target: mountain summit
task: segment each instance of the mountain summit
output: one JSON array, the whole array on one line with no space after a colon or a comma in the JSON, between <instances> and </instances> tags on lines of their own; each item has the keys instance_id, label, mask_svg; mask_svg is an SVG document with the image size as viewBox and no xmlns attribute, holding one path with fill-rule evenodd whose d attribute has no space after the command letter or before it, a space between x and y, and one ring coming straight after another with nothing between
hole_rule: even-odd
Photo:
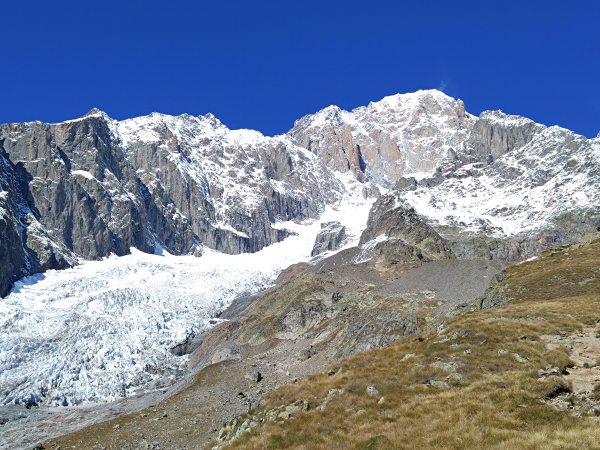
<instances>
[{"instance_id":1,"label":"mountain summit","mask_svg":"<svg viewBox=\"0 0 600 450\"><path fill-rule=\"evenodd\" d=\"M539 235L540 227L553 228L540 239L551 239L530 252L517 238L517 252L478 249L480 256L516 259L529 257L548 245L572 240L597 219L592 206L598 204L596 185L599 139L590 140L558 127L546 127L520 117L486 110L478 118L466 112L464 103L435 90L390 96L349 112L333 106L299 119L287 134L268 138L253 130L230 130L211 114L197 117L183 115L175 117L156 113L118 122L95 108L80 119L57 124L29 123L0 125L0 175L3 240L0 244L0 295L5 295L14 281L29 274L68 267L82 261L129 253L130 246L151 254L158 246L174 254L201 254L204 247L231 254L255 251L286 238L290 232L271 226L278 221L317 219L326 207L340 202L351 179L364 185L365 196L377 196L380 189L403 188L407 201L443 231L462 238L460 254L474 251L466 236L476 231L496 239L514 236L525 231Z\"/></svg>"}]
</instances>

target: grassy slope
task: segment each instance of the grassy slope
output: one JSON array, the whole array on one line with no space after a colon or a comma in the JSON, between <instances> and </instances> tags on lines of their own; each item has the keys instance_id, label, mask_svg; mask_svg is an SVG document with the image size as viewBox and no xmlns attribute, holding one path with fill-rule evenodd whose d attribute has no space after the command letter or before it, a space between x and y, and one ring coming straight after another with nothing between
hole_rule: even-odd
<instances>
[{"instance_id":1,"label":"grassy slope","mask_svg":"<svg viewBox=\"0 0 600 450\"><path fill-rule=\"evenodd\" d=\"M552 381L538 381L538 370L550 364L563 368L569 365L568 348L547 351L541 338L544 334L569 333L594 325L600 317L600 240L584 247L547 252L538 259L504 269L506 277L501 286L503 293L515 299L506 306L470 313L449 319L447 329L401 339L388 348L363 352L331 368L339 371L334 375L317 375L302 383L281 388L269 394L267 404L254 414L259 416L263 410L305 398L314 406L310 411L298 413L291 419L270 423L243 435L228 448L259 449L267 448L342 449L410 449L425 448L448 449L561 449L600 448L600 429L594 417L573 417L569 412L557 412L543 401L555 388ZM329 390L344 388L345 392L332 398L322 412L313 408L323 401ZM451 387L433 387L427 384L430 380L447 381ZM381 393L376 396L368 396L366 386L375 386ZM453 363L459 376L449 378L451 366L439 363Z\"/></svg>"}]
</instances>

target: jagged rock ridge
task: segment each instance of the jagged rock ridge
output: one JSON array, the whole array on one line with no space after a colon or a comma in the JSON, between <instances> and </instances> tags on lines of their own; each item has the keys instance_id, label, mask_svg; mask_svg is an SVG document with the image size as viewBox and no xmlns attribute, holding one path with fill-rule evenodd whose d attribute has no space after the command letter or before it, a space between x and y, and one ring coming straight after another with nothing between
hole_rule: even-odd
<instances>
[{"instance_id":1,"label":"jagged rock ridge","mask_svg":"<svg viewBox=\"0 0 600 450\"><path fill-rule=\"evenodd\" d=\"M5 261L0 272L0 294L4 296L13 281L25 275L53 268L65 268L81 259L97 259L111 254L124 255L132 246L149 253L160 247L174 254L201 254L203 246L227 253L253 252L285 238L289 232L271 224L281 220L316 219L327 205L337 204L345 190L344 181L353 178L365 185L365 195L377 195L377 186L400 189L402 198L436 230L457 257L477 257L522 260L554 245L571 242L600 224L596 209L600 139L588 139L558 127L545 127L527 119L494 111L483 112L478 118L467 113L463 102L433 90L393 96L349 112L332 106L298 120L287 134L270 138L252 130L230 130L210 114L198 117L186 115L175 117L158 114L117 122L95 109L82 118L58 124L29 123L0 125L0 156L2 160L2 225L4 238L0 244L0 260Z\"/></svg>"},{"instance_id":2,"label":"jagged rock ridge","mask_svg":"<svg viewBox=\"0 0 600 450\"><path fill-rule=\"evenodd\" d=\"M183 116L173 117L154 113L149 116L117 122L95 108L80 119L57 124L32 123L3 125L0 129L0 149L4 162L4 191L21 198L19 207L7 207L7 235L13 247L0 246L4 260L10 255L12 263L3 265L0 283L0 295L5 295L12 282L23 276L52 268L59 269L75 264L80 259L97 259L113 253L123 256L132 246L149 253L159 246L175 254L200 254L202 245L227 253L254 252L287 236L286 231L270 226L276 220L304 220L318 217L325 205L338 202L345 188L334 173L347 171L335 161L343 156L344 146L329 145L325 153L299 145L301 121L286 135L270 138L250 130L230 131L211 114L201 117ZM425 126L416 131L397 132L397 121L436 124L436 111L463 118L468 129L470 116L464 114L464 106L436 91L392 97L353 112L363 123L362 129L352 131L334 121L321 127L320 135L326 137L320 149L343 133L352 143L354 175L362 181L370 179L390 184L381 168L398 155L397 136L409 136L399 146L411 148L411 157L418 170L430 167L447 149L432 151L443 142L458 143L464 136L455 137L446 125L443 140L431 136L436 132ZM372 115L381 126L376 131L367 123ZM417 163L424 158L420 147L427 148L429 163ZM426 136L426 144L409 138L414 135ZM366 186L366 195L376 195L376 189ZM397 169L389 171L394 182ZM330 107L315 116L327 115ZM307 133L316 130L312 122Z\"/></svg>"},{"instance_id":3,"label":"jagged rock ridge","mask_svg":"<svg viewBox=\"0 0 600 450\"><path fill-rule=\"evenodd\" d=\"M331 106L297 121L288 134L296 144L319 155L328 167L343 172L349 171L361 179L371 179L383 186L390 187L403 175L419 173L424 174L433 170L438 162L463 144L476 121L475 117L467 113L463 102L451 98L436 90L431 90L387 97L366 107L357 108L350 112Z\"/></svg>"},{"instance_id":4,"label":"jagged rock ridge","mask_svg":"<svg viewBox=\"0 0 600 450\"><path fill-rule=\"evenodd\" d=\"M311 256L315 256L330 251L338 250L342 245L346 236L346 227L339 222L329 222L321 224L321 230L316 237Z\"/></svg>"},{"instance_id":5,"label":"jagged rock ridge","mask_svg":"<svg viewBox=\"0 0 600 450\"><path fill-rule=\"evenodd\" d=\"M204 246L228 253L253 252L288 236L278 221L314 219L329 205L335 205L351 184L365 196L377 196L378 186L395 188L376 202L358 246L287 272L292 280L303 270L322 271L327 292L322 300L338 302L352 283L372 284L375 270L383 277L399 278L426 265L462 264L455 259L473 258L521 261L559 243L568 243L597 225L599 139L590 140L558 127L545 127L521 117L486 111L476 118L464 112L463 104L438 92L427 91L388 98L350 113L331 107L299 121L287 135L267 137L251 130L229 130L211 115L172 117L158 114L117 122L96 109L80 119L59 124L11 124L0 127L1 223L0 257L4 290L15 279L28 273L75 264L82 258L96 259L112 253L125 254L131 246L150 253L161 247L175 254L199 254ZM198 314L200 301L187 295L175 296L166 280L162 290L147 296L142 289L127 287L127 296L114 289L78 290L64 284L48 302L55 304L79 291L89 310L103 306L105 317L88 328L96 334L77 335L88 323L70 323L57 344L93 342L85 351L97 356L99 347L112 351L113 371L119 376L133 372L121 364L128 353L96 336L117 336L123 342L136 333L147 338L145 317L136 312L152 303L155 316L147 321L152 327L169 324L170 341L161 337L156 349L165 352L188 338L180 323L190 324L188 310ZM0 343L13 351L4 353L5 373L15 369L4 401L55 402L59 393L73 401L94 401L108 398L131 380L114 378L91 396L71 377L70 364L83 368L81 360L69 357L63 368L53 365L55 379L37 369L32 347L62 355L43 346L48 339L36 331L35 339L23 338L22 330L39 318L20 304L6 300L3 311L27 311L26 321L4 313L2 326L9 338ZM341 244L343 222L317 237L317 251L335 251ZM106 318L116 305L137 319L120 327ZM241 288L223 279L223 272L214 271L210 277L195 281L217 282L231 295ZM92 360L89 373L105 381L105 361ZM135 341L129 350L139 362L150 353ZM349 284L328 292L335 280L328 272L343 274ZM49 396L43 383L57 379L63 384ZM151 376L139 366L140 377L132 380L142 388ZM165 359L156 358L152 371L166 371ZM253 267L255 273L244 282L255 285L263 267ZM162 268L148 266L150 276L167 275ZM25 386L17 375L36 372ZM314 310L301 310L299 316L311 318ZM362 280L353 272L365 268ZM91 314L85 320L96 321L98 316ZM375 159L365 156L370 147Z\"/></svg>"},{"instance_id":6,"label":"jagged rock ridge","mask_svg":"<svg viewBox=\"0 0 600 450\"><path fill-rule=\"evenodd\" d=\"M546 127L523 117L507 115L499 111L486 111L481 114L467 142L447 158L441 160L430 176L419 180L409 177L398 180L399 196L425 217L428 223L450 242L450 248L458 258L478 258L520 261L533 257L552 247L571 243L600 226L598 207L600 200L597 187L600 183L600 139L589 139L557 126Z\"/></svg>"}]
</instances>

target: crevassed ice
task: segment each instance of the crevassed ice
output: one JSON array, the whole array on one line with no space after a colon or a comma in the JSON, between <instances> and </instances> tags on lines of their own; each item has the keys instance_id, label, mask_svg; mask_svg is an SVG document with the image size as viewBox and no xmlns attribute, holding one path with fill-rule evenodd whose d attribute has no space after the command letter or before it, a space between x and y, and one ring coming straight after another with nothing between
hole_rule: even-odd
<instances>
[{"instance_id":1,"label":"crevassed ice","mask_svg":"<svg viewBox=\"0 0 600 450\"><path fill-rule=\"evenodd\" d=\"M336 209L329 207L317 222L302 224L286 222L277 225L298 233L255 254L226 255L206 249L203 257L173 256L163 251L151 256L131 248L131 255L84 263L76 268L30 276L16 283L9 296L0 302L0 402L62 405L111 400L148 388L155 379L172 377L184 368L187 358L173 356L169 350L190 335L210 326L209 318L239 295L256 293L271 285L282 270L290 265L310 258L311 249L322 222L337 220L347 225L349 238L346 247L357 244L361 231L365 228L369 209L373 201L356 197L344 199Z\"/></svg>"}]
</instances>

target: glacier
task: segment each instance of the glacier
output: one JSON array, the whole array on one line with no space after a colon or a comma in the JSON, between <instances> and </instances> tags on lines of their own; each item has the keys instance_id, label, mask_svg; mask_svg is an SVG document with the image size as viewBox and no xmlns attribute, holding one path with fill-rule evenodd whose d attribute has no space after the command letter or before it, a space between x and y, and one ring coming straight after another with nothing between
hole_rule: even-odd
<instances>
[{"instance_id":1,"label":"glacier","mask_svg":"<svg viewBox=\"0 0 600 450\"><path fill-rule=\"evenodd\" d=\"M161 388L175 381L185 373L187 356L175 356L169 350L189 337L221 321L213 318L237 296L254 294L271 286L281 271L292 264L311 259L310 252L321 223L334 220L346 224L348 237L343 248L356 245L367 220L368 213L374 198L365 199L351 180L345 179L349 194L336 206L328 206L319 219L302 223L286 222L273 223L274 228L285 228L295 234L258 252L229 255L205 248L202 256L173 256L161 248L153 255L131 248L131 254L119 257L113 255L100 261L86 261L74 268L29 276L17 282L0 307L0 403L6 404L62 406L110 401L136 393Z\"/></svg>"}]
</instances>

